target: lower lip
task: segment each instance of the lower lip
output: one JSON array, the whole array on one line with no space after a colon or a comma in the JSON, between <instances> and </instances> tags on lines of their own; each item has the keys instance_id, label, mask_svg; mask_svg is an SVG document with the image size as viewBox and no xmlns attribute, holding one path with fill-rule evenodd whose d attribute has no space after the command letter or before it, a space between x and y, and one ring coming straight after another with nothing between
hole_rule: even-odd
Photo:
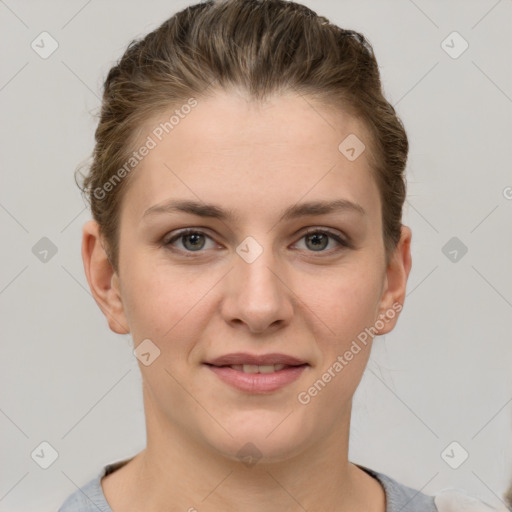
<instances>
[{"instance_id":1,"label":"lower lip","mask_svg":"<svg viewBox=\"0 0 512 512\"><path fill-rule=\"evenodd\" d=\"M284 387L299 378L308 365L290 367L271 373L247 373L227 367L221 367L210 365L205 365L222 380L226 383L242 391L253 393L267 393L275 391Z\"/></svg>"}]
</instances>

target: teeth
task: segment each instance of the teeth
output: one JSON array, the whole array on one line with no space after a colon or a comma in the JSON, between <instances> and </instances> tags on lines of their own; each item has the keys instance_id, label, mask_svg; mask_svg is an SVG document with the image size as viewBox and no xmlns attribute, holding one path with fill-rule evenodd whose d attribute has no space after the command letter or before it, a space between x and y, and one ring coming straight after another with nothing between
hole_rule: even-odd
<instances>
[{"instance_id":1,"label":"teeth","mask_svg":"<svg viewBox=\"0 0 512 512\"><path fill-rule=\"evenodd\" d=\"M258 367L259 373L272 373L276 371L275 366L273 365L264 365Z\"/></svg>"},{"instance_id":2,"label":"teeth","mask_svg":"<svg viewBox=\"0 0 512 512\"><path fill-rule=\"evenodd\" d=\"M277 364L273 365L230 365L231 368L238 371L242 371L245 373L271 373L282 370L286 366L283 364Z\"/></svg>"}]
</instances>

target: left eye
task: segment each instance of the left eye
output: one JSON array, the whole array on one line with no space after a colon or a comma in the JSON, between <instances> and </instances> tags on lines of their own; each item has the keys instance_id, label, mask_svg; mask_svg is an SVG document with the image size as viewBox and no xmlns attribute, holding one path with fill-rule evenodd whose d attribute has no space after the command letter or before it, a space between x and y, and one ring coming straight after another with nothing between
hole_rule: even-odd
<instances>
[{"instance_id":1,"label":"left eye","mask_svg":"<svg viewBox=\"0 0 512 512\"><path fill-rule=\"evenodd\" d=\"M165 245L173 245L175 241L181 241L183 245L187 251L196 252L204 248L205 243L203 238L207 238L213 241L209 236L204 233L200 231L192 230L186 230L180 232L165 242Z\"/></svg>"},{"instance_id":2,"label":"left eye","mask_svg":"<svg viewBox=\"0 0 512 512\"><path fill-rule=\"evenodd\" d=\"M335 241L339 246L348 247L348 245L339 235L332 233L328 231L316 230L312 230L303 235L300 240L305 240L305 243L308 248L312 248L313 252L327 252L323 250L329 245L329 239Z\"/></svg>"},{"instance_id":3,"label":"left eye","mask_svg":"<svg viewBox=\"0 0 512 512\"><path fill-rule=\"evenodd\" d=\"M175 235L164 242L164 246L173 246L178 241L182 243L182 248L177 248L186 252L199 252L204 249L206 244L205 239L209 239L212 242L214 242L210 236L201 231L189 229L179 232ZM321 230L312 230L302 235L299 241L305 240L306 248L314 252L328 252L324 250L328 247L330 240L335 241L338 246L347 247L350 245L338 235L329 231ZM213 244L212 249L215 244Z\"/></svg>"}]
</instances>

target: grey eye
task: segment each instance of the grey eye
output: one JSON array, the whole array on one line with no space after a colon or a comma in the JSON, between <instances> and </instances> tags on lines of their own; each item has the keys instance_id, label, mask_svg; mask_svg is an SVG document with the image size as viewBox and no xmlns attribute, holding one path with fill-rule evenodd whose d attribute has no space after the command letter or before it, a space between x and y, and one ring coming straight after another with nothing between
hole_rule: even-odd
<instances>
[{"instance_id":1,"label":"grey eye","mask_svg":"<svg viewBox=\"0 0 512 512\"><path fill-rule=\"evenodd\" d=\"M322 250L326 248L328 244L330 237L324 233L319 232L317 233L312 233L305 236L306 244L308 247L315 251ZM308 242L312 242L309 246Z\"/></svg>"},{"instance_id":2,"label":"grey eye","mask_svg":"<svg viewBox=\"0 0 512 512\"><path fill-rule=\"evenodd\" d=\"M198 250L203 248L205 244L204 235L200 233L192 233L183 235L179 238L185 242L183 244L186 249L191 250ZM187 245L186 241L190 241L191 243Z\"/></svg>"}]
</instances>

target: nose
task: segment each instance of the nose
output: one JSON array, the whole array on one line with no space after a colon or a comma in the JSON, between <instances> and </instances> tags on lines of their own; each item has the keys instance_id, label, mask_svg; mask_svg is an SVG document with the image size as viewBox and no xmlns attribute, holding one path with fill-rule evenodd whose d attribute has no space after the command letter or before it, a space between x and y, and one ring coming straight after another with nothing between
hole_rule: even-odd
<instances>
[{"instance_id":1,"label":"nose","mask_svg":"<svg viewBox=\"0 0 512 512\"><path fill-rule=\"evenodd\" d=\"M288 284L282 265L278 264L271 250L265 248L263 251L254 261L250 262L237 254L234 255L234 267L227 277L221 309L222 317L229 323L233 325L244 325L253 334L267 333L278 329L288 324L293 314L293 292Z\"/></svg>"}]
</instances>

